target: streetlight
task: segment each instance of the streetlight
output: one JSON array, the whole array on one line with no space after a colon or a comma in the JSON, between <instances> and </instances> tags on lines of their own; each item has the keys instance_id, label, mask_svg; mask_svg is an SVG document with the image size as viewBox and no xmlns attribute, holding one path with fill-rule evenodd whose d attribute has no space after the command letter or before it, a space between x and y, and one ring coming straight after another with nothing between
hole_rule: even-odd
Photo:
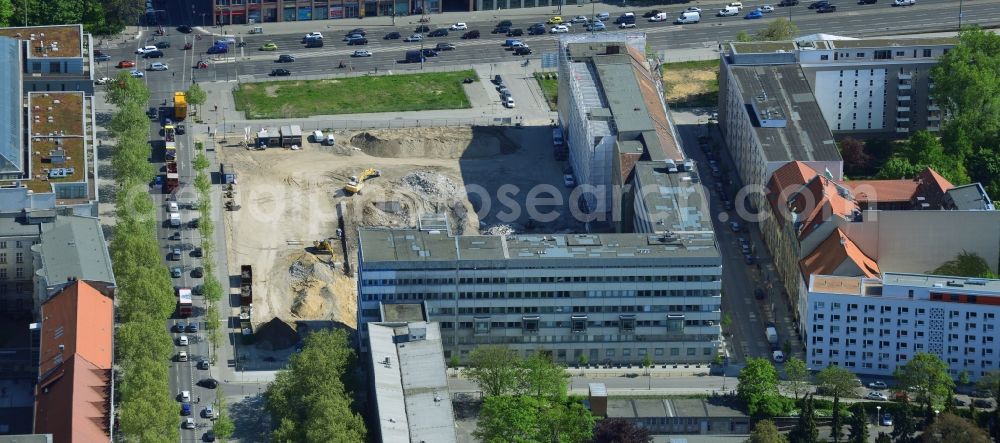
<instances>
[{"instance_id":1,"label":"streetlight","mask_svg":"<svg viewBox=\"0 0 1000 443\"><path fill-rule=\"evenodd\" d=\"M877 406L876 424L877 426L880 424L880 420L881 414L880 412L882 407L881 406Z\"/></svg>"},{"instance_id":2,"label":"streetlight","mask_svg":"<svg viewBox=\"0 0 1000 443\"><path fill-rule=\"evenodd\" d=\"M963 6L964 0L960 0L959 3L959 9L958 26L958 30L961 31L963 15Z\"/></svg>"}]
</instances>

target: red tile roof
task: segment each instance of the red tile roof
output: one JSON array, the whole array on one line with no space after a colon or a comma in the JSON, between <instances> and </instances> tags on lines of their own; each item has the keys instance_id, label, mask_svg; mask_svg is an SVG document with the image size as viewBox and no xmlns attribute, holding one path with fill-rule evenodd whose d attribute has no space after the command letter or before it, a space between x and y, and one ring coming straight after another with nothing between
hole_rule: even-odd
<instances>
[{"instance_id":1,"label":"red tile roof","mask_svg":"<svg viewBox=\"0 0 1000 443\"><path fill-rule=\"evenodd\" d=\"M902 179L898 180L857 180L845 181L840 183L851 191L857 201L872 204L876 204L880 202L886 203L907 202L911 201L918 189L918 182L914 180L909 180Z\"/></svg>"},{"instance_id":2,"label":"red tile roof","mask_svg":"<svg viewBox=\"0 0 1000 443\"><path fill-rule=\"evenodd\" d=\"M62 290L42 305L39 381L36 394L34 433L50 433L56 442L86 442L107 441L109 377L113 359L113 300L85 283L78 281Z\"/></svg>"},{"instance_id":3,"label":"red tile roof","mask_svg":"<svg viewBox=\"0 0 1000 443\"><path fill-rule=\"evenodd\" d=\"M649 70L645 54L639 49L626 45L629 54L632 59L633 71L639 85L642 96L650 117L652 121L664 155L668 159L680 160L685 158L674 138L672 130L662 102L662 97L656 87L656 80L653 72Z\"/></svg>"},{"instance_id":4,"label":"red tile roof","mask_svg":"<svg viewBox=\"0 0 1000 443\"><path fill-rule=\"evenodd\" d=\"M786 162L786 164L775 170L768 182L768 198L775 214L784 218L784 212L787 208L786 204L789 198L819 173L805 163L800 161Z\"/></svg>"},{"instance_id":5,"label":"red tile roof","mask_svg":"<svg viewBox=\"0 0 1000 443\"><path fill-rule=\"evenodd\" d=\"M800 261L800 268L805 280L809 282L809 276L814 274L821 275L835 275L837 271L845 262L850 261L855 265L861 274L857 276L875 277L880 274L877 262L864 254L857 246L839 227L833 232L807 256Z\"/></svg>"},{"instance_id":6,"label":"red tile roof","mask_svg":"<svg viewBox=\"0 0 1000 443\"><path fill-rule=\"evenodd\" d=\"M799 240L803 239L809 235L815 227L835 216L848 218L860 210L856 202L841 194L842 188L832 181L821 175L816 175L805 187L791 197L788 203L788 208L798 215L798 220L801 224L799 231Z\"/></svg>"}]
</instances>

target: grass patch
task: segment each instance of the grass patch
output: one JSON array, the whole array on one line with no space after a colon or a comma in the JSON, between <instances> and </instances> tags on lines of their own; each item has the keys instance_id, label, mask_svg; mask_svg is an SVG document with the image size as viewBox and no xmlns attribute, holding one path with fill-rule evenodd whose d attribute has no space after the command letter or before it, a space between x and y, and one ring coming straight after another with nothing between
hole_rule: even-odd
<instances>
[{"instance_id":1,"label":"grass patch","mask_svg":"<svg viewBox=\"0 0 1000 443\"><path fill-rule=\"evenodd\" d=\"M688 61L663 64L663 82L665 90L666 100L670 105L680 107L696 107L717 106L719 86L718 78L719 72L719 63L717 59L710 60Z\"/></svg>"},{"instance_id":2,"label":"grass patch","mask_svg":"<svg viewBox=\"0 0 1000 443\"><path fill-rule=\"evenodd\" d=\"M535 72L534 76L542 91L551 111L557 111L558 87L558 77L553 73L543 73Z\"/></svg>"},{"instance_id":3,"label":"grass patch","mask_svg":"<svg viewBox=\"0 0 1000 443\"><path fill-rule=\"evenodd\" d=\"M233 92L237 110L245 112L246 118L255 119L290 118L320 115L458 109L472 107L464 91L462 81L466 77L477 77L473 70L455 72L356 77L318 80L279 81L242 84Z\"/></svg>"}]
</instances>

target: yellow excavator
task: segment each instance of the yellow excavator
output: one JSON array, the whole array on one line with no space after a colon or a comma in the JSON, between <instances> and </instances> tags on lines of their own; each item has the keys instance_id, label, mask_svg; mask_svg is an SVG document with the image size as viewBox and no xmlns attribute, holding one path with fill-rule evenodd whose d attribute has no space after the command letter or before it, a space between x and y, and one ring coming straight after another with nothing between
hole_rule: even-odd
<instances>
[{"instance_id":1,"label":"yellow excavator","mask_svg":"<svg viewBox=\"0 0 1000 443\"><path fill-rule=\"evenodd\" d=\"M318 241L314 241L313 245L315 252L320 253L333 255L334 252L333 247L336 241L335 237L322 240Z\"/></svg>"},{"instance_id":2,"label":"yellow excavator","mask_svg":"<svg viewBox=\"0 0 1000 443\"><path fill-rule=\"evenodd\" d=\"M366 180L381 176L381 171L373 168L368 168L363 171L359 177L351 176L348 184L344 186L344 191L349 195L359 193L362 189Z\"/></svg>"}]
</instances>

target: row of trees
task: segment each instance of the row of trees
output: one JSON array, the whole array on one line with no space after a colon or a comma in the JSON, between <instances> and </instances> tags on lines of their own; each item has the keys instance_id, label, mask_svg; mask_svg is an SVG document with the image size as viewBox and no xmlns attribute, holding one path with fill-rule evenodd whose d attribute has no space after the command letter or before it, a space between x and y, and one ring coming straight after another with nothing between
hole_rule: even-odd
<instances>
[{"instance_id":1,"label":"row of trees","mask_svg":"<svg viewBox=\"0 0 1000 443\"><path fill-rule=\"evenodd\" d=\"M271 437L275 442L334 443L352 443L366 441L366 428L363 418L352 409L352 393L347 389L346 385L356 385L349 377L349 370L355 367L356 357L348 341L347 332L338 329L313 332L307 337L302 351L291 356L287 369L280 371L265 393L266 406L277 426Z\"/></svg>"},{"instance_id":2,"label":"row of trees","mask_svg":"<svg viewBox=\"0 0 1000 443\"><path fill-rule=\"evenodd\" d=\"M0 27L15 26L32 26L82 23L87 31L99 35L108 35L120 32L128 25L137 25L145 6L141 0L0 0Z\"/></svg>"},{"instance_id":3,"label":"row of trees","mask_svg":"<svg viewBox=\"0 0 1000 443\"><path fill-rule=\"evenodd\" d=\"M118 108L108 126L116 140L111 163L117 187L115 192L116 214L115 230L110 243L110 253L118 287L117 292L118 303L117 314L120 324L116 334L116 350L121 380L117 385L118 417L121 432L127 441L168 442L179 440L178 406L169 389L168 380L169 367L174 351L172 339L165 325L177 305L171 278L163 262L156 234L156 210L148 194L148 185L155 173L150 163L149 120L145 118L144 109L149 100L149 92L144 83L133 78L126 72L121 72L108 87L107 100Z\"/></svg>"},{"instance_id":4,"label":"row of trees","mask_svg":"<svg viewBox=\"0 0 1000 443\"><path fill-rule=\"evenodd\" d=\"M549 356L541 353L525 359L521 358L514 350L501 346L483 346L475 348L470 356L468 377L478 383L485 397L474 436L487 443L513 442L548 442L581 443L590 441L594 434L595 419L579 398L568 396L568 384L569 374L560 366L554 363ZM631 429L626 426L618 430Z\"/></svg>"}]
</instances>

